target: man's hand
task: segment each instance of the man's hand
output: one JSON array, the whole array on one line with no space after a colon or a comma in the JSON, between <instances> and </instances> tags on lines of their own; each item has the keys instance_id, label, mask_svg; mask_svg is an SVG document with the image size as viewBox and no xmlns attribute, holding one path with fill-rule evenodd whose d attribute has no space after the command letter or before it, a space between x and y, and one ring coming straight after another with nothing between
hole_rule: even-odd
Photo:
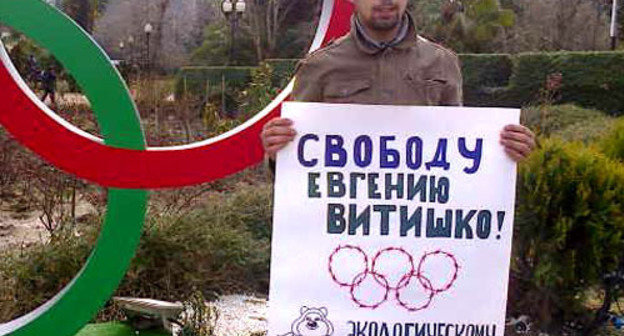
<instances>
[{"instance_id":1,"label":"man's hand","mask_svg":"<svg viewBox=\"0 0 624 336\"><path fill-rule=\"evenodd\" d=\"M535 148L536 147L535 136L531 130L524 126L520 125L506 125L501 133L500 143L504 146L505 151L514 161L518 162L526 159Z\"/></svg>"},{"instance_id":2,"label":"man's hand","mask_svg":"<svg viewBox=\"0 0 624 336\"><path fill-rule=\"evenodd\" d=\"M283 148L294 139L296 132L292 126L293 122L289 119L283 118L275 118L266 123L261 134L261 138L264 149L268 156L275 161L276 153Z\"/></svg>"}]
</instances>

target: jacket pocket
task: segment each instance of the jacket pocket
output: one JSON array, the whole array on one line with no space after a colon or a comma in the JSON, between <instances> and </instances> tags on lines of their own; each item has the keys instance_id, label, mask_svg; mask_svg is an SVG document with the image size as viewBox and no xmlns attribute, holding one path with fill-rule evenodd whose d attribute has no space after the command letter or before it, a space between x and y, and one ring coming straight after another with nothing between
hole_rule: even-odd
<instances>
[{"instance_id":1,"label":"jacket pocket","mask_svg":"<svg viewBox=\"0 0 624 336\"><path fill-rule=\"evenodd\" d=\"M418 100L423 101L427 103L427 105L439 105L442 99L443 93L449 82L445 79L439 78L418 78L408 73L405 78L406 80L414 90L415 94L418 96Z\"/></svg>"},{"instance_id":2,"label":"jacket pocket","mask_svg":"<svg viewBox=\"0 0 624 336\"><path fill-rule=\"evenodd\" d=\"M351 79L353 80L335 81L330 82L326 85L323 94L326 101L330 102L357 103L357 99L370 90L371 86L371 81L368 79Z\"/></svg>"}]
</instances>

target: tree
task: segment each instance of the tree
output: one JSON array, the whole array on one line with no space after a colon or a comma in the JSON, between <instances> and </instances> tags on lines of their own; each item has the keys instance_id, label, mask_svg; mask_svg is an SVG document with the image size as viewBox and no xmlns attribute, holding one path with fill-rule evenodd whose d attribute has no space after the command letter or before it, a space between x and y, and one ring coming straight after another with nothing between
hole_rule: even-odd
<instances>
[{"instance_id":1,"label":"tree","mask_svg":"<svg viewBox=\"0 0 624 336\"><path fill-rule=\"evenodd\" d=\"M207 23L217 21L221 13L207 1L172 0L168 7L163 18L165 28L162 33L161 44L161 49L167 51L159 56L167 67L175 67L187 64L193 51L204 42L204 31Z\"/></svg>"},{"instance_id":2,"label":"tree","mask_svg":"<svg viewBox=\"0 0 624 336\"><path fill-rule=\"evenodd\" d=\"M187 63L193 50L200 46L203 41L203 30L208 21L216 21L220 14L212 1L202 0L110 0L96 23L94 33L97 41L111 54L117 57L144 61L146 57L147 42L144 27L148 22L154 27L154 31L150 37L150 56L154 65L168 69L178 67ZM118 46L124 41L124 51Z\"/></svg>"},{"instance_id":3,"label":"tree","mask_svg":"<svg viewBox=\"0 0 624 336\"><path fill-rule=\"evenodd\" d=\"M440 18L436 27L434 33L438 40L444 44L459 52L492 52L496 50L495 43L500 34L503 33L503 29L508 28L513 26L515 21L515 13L511 10L502 8L498 0L462 0L464 1L442 2L440 9L441 13Z\"/></svg>"},{"instance_id":4,"label":"tree","mask_svg":"<svg viewBox=\"0 0 624 336\"><path fill-rule=\"evenodd\" d=\"M247 8L238 24L236 42L235 64L257 64L267 58L296 58L304 56L311 41L316 27L315 19L320 11L320 0L246 0ZM221 18L210 22L204 31L204 42L193 54L192 60L196 63L207 64L222 64L226 63L223 59L229 55L225 52L231 42L228 22L222 15ZM218 8L219 4L216 0L213 5Z\"/></svg>"},{"instance_id":5,"label":"tree","mask_svg":"<svg viewBox=\"0 0 624 336\"><path fill-rule=\"evenodd\" d=\"M542 0L538 1L516 0L500 0L496 1L470 0L457 1L445 0L410 0L420 33L433 40L449 46L461 52L497 52L512 53L532 51L581 50L606 50L609 46L609 24L612 0ZM618 19L621 31L624 20L624 5L619 10L623 13Z\"/></svg>"},{"instance_id":6,"label":"tree","mask_svg":"<svg viewBox=\"0 0 624 336\"><path fill-rule=\"evenodd\" d=\"M230 36L228 28L223 21L207 25L204 31L204 41L191 55L191 60L193 64L214 66L227 64L229 60L229 42ZM255 64L257 60L257 56L251 34L244 33L239 35L236 41L236 52L235 56L237 65L251 65Z\"/></svg>"},{"instance_id":7,"label":"tree","mask_svg":"<svg viewBox=\"0 0 624 336\"><path fill-rule=\"evenodd\" d=\"M624 5L622 1L618 1L619 6L617 19L618 23L618 38L620 42L624 39Z\"/></svg>"},{"instance_id":8,"label":"tree","mask_svg":"<svg viewBox=\"0 0 624 336\"><path fill-rule=\"evenodd\" d=\"M507 31L508 52L535 51L582 50L606 50L609 46L609 23L611 4L611 0L554 0L528 1L514 0L514 5L517 9L518 19L516 25Z\"/></svg>"},{"instance_id":9,"label":"tree","mask_svg":"<svg viewBox=\"0 0 624 336\"><path fill-rule=\"evenodd\" d=\"M65 13L71 17L75 21L85 30L90 33L93 31L94 17L94 7L92 1L82 0L63 0L62 7Z\"/></svg>"}]
</instances>

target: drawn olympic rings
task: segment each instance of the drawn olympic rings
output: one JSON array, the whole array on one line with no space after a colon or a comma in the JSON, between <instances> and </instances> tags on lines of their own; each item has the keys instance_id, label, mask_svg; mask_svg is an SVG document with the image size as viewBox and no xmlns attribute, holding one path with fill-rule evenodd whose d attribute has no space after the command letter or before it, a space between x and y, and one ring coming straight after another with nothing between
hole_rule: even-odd
<instances>
[{"instance_id":1,"label":"drawn olympic rings","mask_svg":"<svg viewBox=\"0 0 624 336\"><path fill-rule=\"evenodd\" d=\"M435 296L449 290L455 283L458 278L460 267L456 258L453 254L442 250L437 250L424 253L416 266L413 255L401 247L387 247L378 251L370 261L368 255L361 247L353 245L339 245L328 257L328 269L331 280L341 287L348 288L351 300L361 308L376 309L386 302L393 295L398 305L408 311L414 312L426 309L430 307ZM451 271L441 276L436 276L436 272L446 267ZM437 264L427 266L431 261Z\"/></svg>"}]
</instances>

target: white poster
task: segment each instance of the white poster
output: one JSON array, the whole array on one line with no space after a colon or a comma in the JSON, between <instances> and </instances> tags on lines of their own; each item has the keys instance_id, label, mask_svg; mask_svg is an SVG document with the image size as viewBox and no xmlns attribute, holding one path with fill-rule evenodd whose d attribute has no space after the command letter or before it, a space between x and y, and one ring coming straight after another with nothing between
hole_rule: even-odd
<instances>
[{"instance_id":1,"label":"white poster","mask_svg":"<svg viewBox=\"0 0 624 336\"><path fill-rule=\"evenodd\" d=\"M505 125L519 123L519 110L486 108L374 106L304 103L285 103L281 115L293 120L297 135L294 141L278 154L276 176L269 315L269 336L416 336L503 335L513 227L516 167L499 143L500 133Z\"/></svg>"}]
</instances>

